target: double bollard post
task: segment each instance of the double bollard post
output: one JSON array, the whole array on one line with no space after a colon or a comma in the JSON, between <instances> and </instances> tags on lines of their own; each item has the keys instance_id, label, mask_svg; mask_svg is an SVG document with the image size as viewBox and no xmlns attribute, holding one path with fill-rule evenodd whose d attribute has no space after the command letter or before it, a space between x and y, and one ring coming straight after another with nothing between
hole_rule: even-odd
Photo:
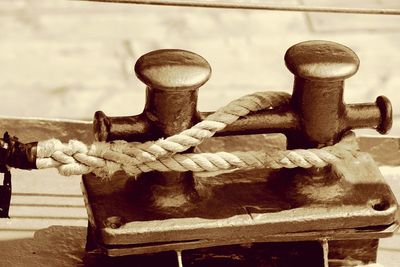
<instances>
[{"instance_id":1,"label":"double bollard post","mask_svg":"<svg viewBox=\"0 0 400 267\"><path fill-rule=\"evenodd\" d=\"M285 54L286 67L295 75L293 92L289 106L282 108L257 112L240 119L217 134L224 135L258 133L284 133L287 137L288 148L318 148L337 143L345 132L357 128L373 128L383 134L391 128L392 115L390 102L386 97L380 96L375 103L357 104L345 104L343 100L344 80L355 74L359 66L359 59L351 49L336 43L325 41L309 41L293 45ZM99 141L109 141L121 139L140 142L168 137L189 128L204 118L206 114L197 111L197 101L198 89L210 78L211 68L207 61L199 55L183 50L158 50L144 55L136 62L135 69L137 77L147 85L145 109L142 114L128 117L108 117L102 112L96 112L94 120L95 137ZM199 197L194 186L193 174L189 172L168 172L164 173L153 172L140 175L137 181L141 193L148 202L149 208L184 211L194 206Z\"/></svg>"}]
</instances>

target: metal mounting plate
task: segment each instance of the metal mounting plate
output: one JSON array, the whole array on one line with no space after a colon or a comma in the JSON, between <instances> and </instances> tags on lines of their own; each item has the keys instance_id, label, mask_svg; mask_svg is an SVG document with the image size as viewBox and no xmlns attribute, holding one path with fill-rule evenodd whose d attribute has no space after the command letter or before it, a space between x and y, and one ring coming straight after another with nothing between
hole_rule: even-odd
<instances>
[{"instance_id":1,"label":"metal mounting plate","mask_svg":"<svg viewBox=\"0 0 400 267\"><path fill-rule=\"evenodd\" d=\"M234 244L248 242L258 242L275 241L288 241L286 234L291 233L291 241L305 240L307 235L296 238L301 233L314 231L314 237L310 234L310 240L316 240L315 233L320 231L320 237L338 239L343 231L347 232L351 229L370 226L389 225L395 222L397 203L389 187L385 182L373 160L368 154L359 152L356 159L345 159L328 169L322 174L315 175L308 171L295 169L279 171L262 170L224 174L214 177L196 177L196 187L202 199L191 211L163 212L150 210L136 202L132 192L135 186L134 178L118 174L110 181L102 181L91 174L84 176L82 185L89 215L90 226L97 244L111 255L121 255L114 251L129 247L129 254L155 252L172 249L167 244L174 244L173 249L185 249L215 244ZM284 143L275 136L254 135L241 137L213 138L199 148L203 151L257 149L271 149L284 148ZM122 217L122 225L116 229L105 225L106 219L113 216Z\"/></svg>"}]
</instances>

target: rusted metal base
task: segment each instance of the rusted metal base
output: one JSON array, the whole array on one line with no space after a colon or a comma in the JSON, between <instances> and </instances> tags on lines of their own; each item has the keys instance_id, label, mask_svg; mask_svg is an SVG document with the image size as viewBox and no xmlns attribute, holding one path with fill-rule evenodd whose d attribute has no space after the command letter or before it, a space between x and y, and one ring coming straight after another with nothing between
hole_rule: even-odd
<instances>
[{"instance_id":1,"label":"rusted metal base","mask_svg":"<svg viewBox=\"0 0 400 267\"><path fill-rule=\"evenodd\" d=\"M224 174L216 177L195 177L195 187L200 197L194 208L182 210L153 210L140 202L134 193L139 192L138 185L132 177L117 175L110 181L103 181L92 175L84 175L82 184L89 214L90 230L89 250L96 248L110 256L118 256L169 251L183 251L202 248L246 243L314 241L318 243L322 240L350 240L365 239L372 240L391 235L396 230L395 217L397 207L396 200L372 159L366 154L360 152L357 159L346 159L331 168L312 172L297 169L281 171L262 170ZM200 148L202 151L219 150L237 150L239 145L248 149L276 149L285 145L281 142L275 141L268 143L264 136L247 136L240 141L236 137L222 138L214 138Z\"/></svg>"},{"instance_id":2,"label":"rusted metal base","mask_svg":"<svg viewBox=\"0 0 400 267\"><path fill-rule=\"evenodd\" d=\"M130 246L107 246L99 245L94 249L89 251L84 260L86 266L156 266L160 265L165 266L243 266L265 267L274 266L284 267L289 266L302 266L317 267L328 266L332 267L357 266L376 262L378 243L378 238L388 237L399 228L398 224L360 229L332 231L328 232L307 232L299 234L284 234L269 237L271 242L253 243L219 246L210 242L208 247L191 249L189 245L186 250L181 251L180 259L176 251L168 251L156 253L134 254L129 254ZM290 242L272 242L274 238L278 240L293 240ZM107 253L111 254L115 252L121 257L108 257ZM292 241L295 240L307 240L311 237L320 240L310 241ZM324 236L332 238L333 235L340 240L323 239ZM178 265L180 260L182 265ZM89 232L93 231L90 227Z\"/></svg>"}]
</instances>

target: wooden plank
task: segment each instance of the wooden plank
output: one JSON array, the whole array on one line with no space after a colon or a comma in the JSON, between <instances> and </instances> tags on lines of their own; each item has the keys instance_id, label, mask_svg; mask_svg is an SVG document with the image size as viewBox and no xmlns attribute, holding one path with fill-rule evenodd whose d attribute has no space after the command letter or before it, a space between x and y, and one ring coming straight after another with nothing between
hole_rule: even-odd
<instances>
[{"instance_id":1,"label":"wooden plank","mask_svg":"<svg viewBox=\"0 0 400 267\"><path fill-rule=\"evenodd\" d=\"M16 194L25 194L46 195L53 196L82 197L80 185L81 176L71 176L67 177L59 175L57 170L55 169L34 170L30 171L14 169L12 171L13 193Z\"/></svg>"},{"instance_id":2,"label":"wooden plank","mask_svg":"<svg viewBox=\"0 0 400 267\"><path fill-rule=\"evenodd\" d=\"M87 215L85 207L58 207L50 206L52 207L46 206L13 206L10 209L10 217L15 218L40 218L44 219L48 218L71 219L87 219Z\"/></svg>"},{"instance_id":3,"label":"wooden plank","mask_svg":"<svg viewBox=\"0 0 400 267\"><path fill-rule=\"evenodd\" d=\"M89 143L93 141L92 121L67 120L55 119L33 118L18 118L0 117L0 132L3 133L7 130L11 136L17 136L21 142L31 142L53 138L57 138L64 142L76 138L83 142ZM29 128L29 131L25 130Z\"/></svg>"},{"instance_id":4,"label":"wooden plank","mask_svg":"<svg viewBox=\"0 0 400 267\"><path fill-rule=\"evenodd\" d=\"M6 230L0 229L0 242L3 241L9 242L12 240L25 239L29 239L33 238L36 230L39 230L37 229L27 230L23 230L21 231L13 229L9 230Z\"/></svg>"},{"instance_id":5,"label":"wooden plank","mask_svg":"<svg viewBox=\"0 0 400 267\"><path fill-rule=\"evenodd\" d=\"M74 218L64 218L50 217L43 218L29 218L25 217L19 218L18 217L7 219L0 219L0 230L14 230L18 231L29 230L36 230L49 227L49 226L54 225L77 226L87 226L87 219L85 218L78 219Z\"/></svg>"},{"instance_id":6,"label":"wooden plank","mask_svg":"<svg viewBox=\"0 0 400 267\"><path fill-rule=\"evenodd\" d=\"M378 165L395 166L400 166L400 139L395 137L384 137L380 136L380 137L375 136L373 137L358 137L357 140L359 144L361 150L370 154Z\"/></svg>"},{"instance_id":7,"label":"wooden plank","mask_svg":"<svg viewBox=\"0 0 400 267\"><path fill-rule=\"evenodd\" d=\"M0 219L0 242L25 238L34 238L35 233L42 230L56 225L61 227L64 226L72 226L81 227L85 229L87 225L87 219L82 219L68 218L64 219L58 218L28 218L23 218Z\"/></svg>"},{"instance_id":8,"label":"wooden plank","mask_svg":"<svg viewBox=\"0 0 400 267\"><path fill-rule=\"evenodd\" d=\"M84 202L82 197L72 196L72 197L52 195L40 194L22 194L14 193L11 200L11 206L22 206L29 207L27 206L42 207L62 207L66 208L68 207L81 208L85 208Z\"/></svg>"}]
</instances>

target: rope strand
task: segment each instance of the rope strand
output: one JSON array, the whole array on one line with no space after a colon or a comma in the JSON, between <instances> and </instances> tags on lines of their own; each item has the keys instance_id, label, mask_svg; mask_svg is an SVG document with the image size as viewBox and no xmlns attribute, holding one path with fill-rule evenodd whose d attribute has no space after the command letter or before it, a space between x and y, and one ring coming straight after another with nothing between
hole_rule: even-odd
<instances>
[{"instance_id":1,"label":"rope strand","mask_svg":"<svg viewBox=\"0 0 400 267\"><path fill-rule=\"evenodd\" d=\"M130 143L120 141L113 143L104 143L100 142L92 144L88 147L84 144L75 140L71 141L67 144L62 144L59 140L53 139L42 142L40 142L40 153L46 152L42 148L49 147L59 149L53 152L50 157L38 157L36 163L38 169L51 168L57 168L62 175L80 175L92 172L101 177L111 177L117 170L123 170L129 175L135 176L144 172L157 171L161 172L176 171L181 172L190 171L198 173L269 168L273 169L301 167L300 168L322 167L326 166L346 157L355 157L357 148L353 137L347 137L337 144L333 146L329 146L319 149L305 149L265 151L247 151L207 153L196 153L178 154L148 162L139 164L136 158L124 153L123 148ZM70 148L75 147L75 152Z\"/></svg>"},{"instance_id":2,"label":"rope strand","mask_svg":"<svg viewBox=\"0 0 400 267\"><path fill-rule=\"evenodd\" d=\"M170 156L174 154L182 152L192 147L198 146L206 139L211 137L217 132L221 130L241 117L247 115L252 112L284 106L289 104L290 98L289 94L282 92L258 92L253 94L247 95L231 102L206 118L189 129L185 130L178 134L162 139L132 146L128 145L123 148L125 153L135 157L142 164L147 162L151 162L159 158Z\"/></svg>"},{"instance_id":3,"label":"rope strand","mask_svg":"<svg viewBox=\"0 0 400 267\"><path fill-rule=\"evenodd\" d=\"M77 140L72 140L65 144L56 139L38 142L36 165L38 169L51 168L57 168L62 175L80 175L92 172L101 177L111 177L116 171L123 170L129 175L135 176L144 172L157 171L161 172L176 171L182 172L189 171L200 173L212 173L226 171L268 168L276 169L302 167L300 168L322 167L348 156L354 156L355 143L346 138L336 145L317 149L307 149L264 151L202 153L194 154L178 154L200 144L205 140L235 121L240 117L256 111L275 108L289 103L290 95L279 92L262 92L245 96L231 102L192 127L176 135L154 141L142 143L130 143L120 140L108 143L102 142L96 142L89 146Z\"/></svg>"}]
</instances>

